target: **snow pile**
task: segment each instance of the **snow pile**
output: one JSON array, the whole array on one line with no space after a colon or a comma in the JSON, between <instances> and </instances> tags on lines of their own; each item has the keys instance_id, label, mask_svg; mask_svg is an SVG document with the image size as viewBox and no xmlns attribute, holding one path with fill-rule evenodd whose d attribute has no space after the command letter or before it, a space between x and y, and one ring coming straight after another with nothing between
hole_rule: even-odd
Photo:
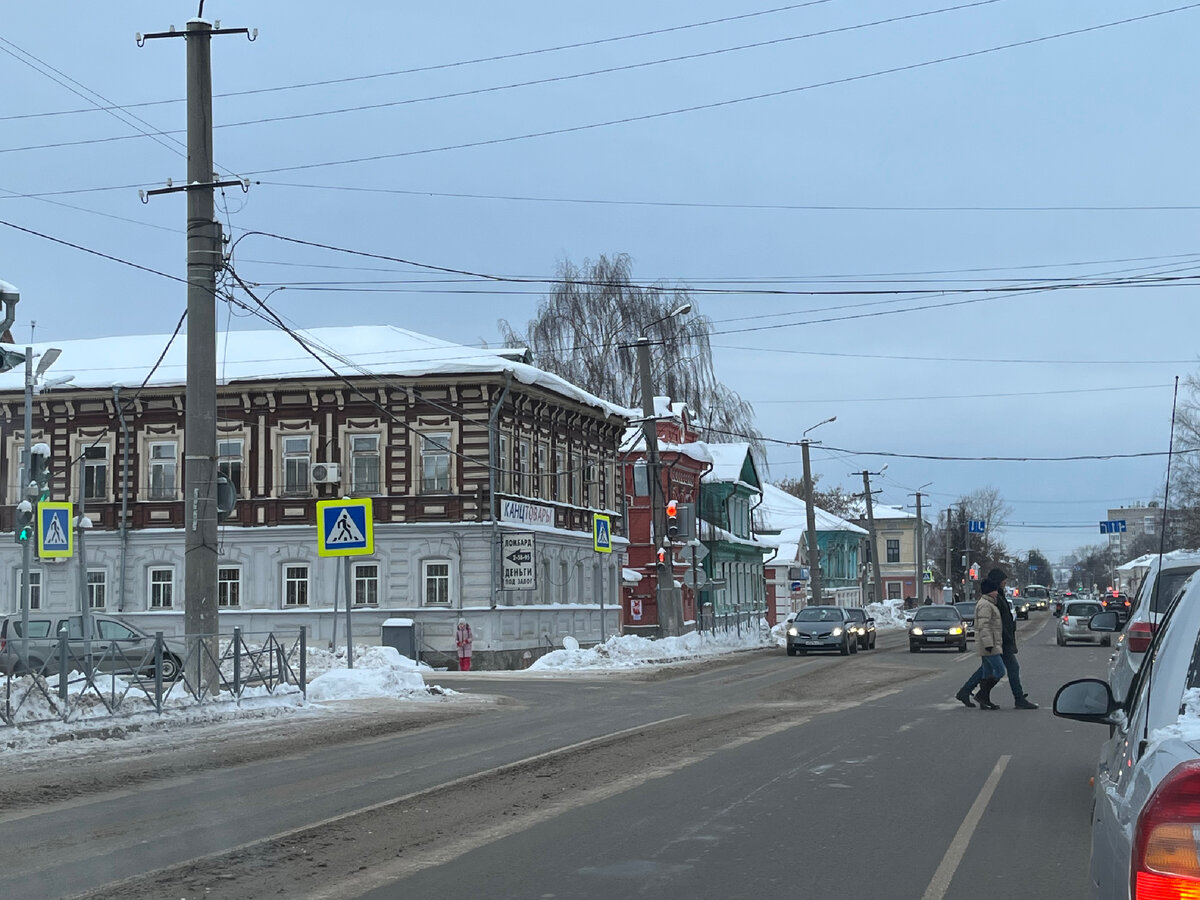
<instances>
[{"instance_id":1,"label":"snow pile","mask_svg":"<svg viewBox=\"0 0 1200 900\"><path fill-rule=\"evenodd\" d=\"M564 649L552 651L534 662L529 669L545 672L624 669L654 666L740 651L774 646L774 642L766 624L763 620L757 627L743 628L740 637L736 630L727 632L691 632L682 636L654 640L634 635L614 636L602 644L586 649L580 649L577 640L568 637L564 639Z\"/></svg>"},{"instance_id":2,"label":"snow pile","mask_svg":"<svg viewBox=\"0 0 1200 900\"><path fill-rule=\"evenodd\" d=\"M330 659L323 672L310 680L308 687L308 699L318 701L340 700L371 697L389 697L404 698L429 697L430 693L419 670L418 663L401 655L393 647L369 647L355 652L353 669L345 668L343 652L340 661L333 653L325 653Z\"/></svg>"},{"instance_id":3,"label":"snow pile","mask_svg":"<svg viewBox=\"0 0 1200 900\"><path fill-rule=\"evenodd\" d=\"M903 600L897 599L867 604L865 609L868 616L874 618L877 631L890 630L902 630L907 628L906 615L911 615L913 611L906 611L903 607Z\"/></svg>"}]
</instances>

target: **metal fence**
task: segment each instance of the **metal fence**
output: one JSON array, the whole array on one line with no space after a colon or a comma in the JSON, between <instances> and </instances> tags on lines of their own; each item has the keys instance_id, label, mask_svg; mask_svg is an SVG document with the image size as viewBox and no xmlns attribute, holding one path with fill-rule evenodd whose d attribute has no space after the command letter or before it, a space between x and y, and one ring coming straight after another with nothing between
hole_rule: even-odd
<instances>
[{"instance_id":1,"label":"metal fence","mask_svg":"<svg viewBox=\"0 0 1200 900\"><path fill-rule=\"evenodd\" d=\"M763 630L762 623L766 615L766 606L755 606L744 609L736 603L730 610L717 613L707 604L701 608L697 623L699 631L715 633L719 632L736 632L739 637L744 633L757 633Z\"/></svg>"},{"instance_id":2,"label":"metal fence","mask_svg":"<svg viewBox=\"0 0 1200 900\"><path fill-rule=\"evenodd\" d=\"M45 660L34 665L20 665L4 676L4 693L0 719L8 726L28 725L54 721L76 722L88 719L154 712L160 715L172 708L222 704L238 705L250 697L298 695L307 699L307 628L301 626L296 633L245 632L235 627L232 636L185 636L166 638L160 631L149 646L124 647L120 641L81 641L62 634L55 639L30 641L26 659L34 660L33 645Z\"/></svg>"}]
</instances>

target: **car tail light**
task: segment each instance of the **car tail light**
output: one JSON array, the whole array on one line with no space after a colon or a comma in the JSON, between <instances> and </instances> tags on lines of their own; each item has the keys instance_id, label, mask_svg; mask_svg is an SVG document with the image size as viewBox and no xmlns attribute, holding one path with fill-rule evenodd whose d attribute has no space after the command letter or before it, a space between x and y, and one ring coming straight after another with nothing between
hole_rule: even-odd
<instances>
[{"instance_id":1,"label":"car tail light","mask_svg":"<svg viewBox=\"0 0 1200 900\"><path fill-rule=\"evenodd\" d=\"M1127 645L1130 652L1143 653L1147 651L1155 630L1155 624L1147 622L1135 622L1130 625L1127 634Z\"/></svg>"},{"instance_id":2,"label":"car tail light","mask_svg":"<svg viewBox=\"0 0 1200 900\"><path fill-rule=\"evenodd\" d=\"M1135 828L1131 866L1131 896L1137 900L1159 900L1200 897L1200 760L1191 760L1175 767L1155 789L1139 817Z\"/></svg>"}]
</instances>

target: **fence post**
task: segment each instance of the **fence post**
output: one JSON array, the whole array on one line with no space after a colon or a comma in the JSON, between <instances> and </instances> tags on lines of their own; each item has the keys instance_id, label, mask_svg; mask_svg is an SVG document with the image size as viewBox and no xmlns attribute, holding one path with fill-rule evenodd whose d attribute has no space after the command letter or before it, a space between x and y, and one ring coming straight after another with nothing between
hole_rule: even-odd
<instances>
[{"instance_id":1,"label":"fence post","mask_svg":"<svg viewBox=\"0 0 1200 900\"><path fill-rule=\"evenodd\" d=\"M162 710L163 686L162 669L163 671L163 651L164 645L163 636L163 632L160 631L155 633L155 700L156 710L161 716ZM184 674L181 666L181 674Z\"/></svg>"},{"instance_id":2,"label":"fence post","mask_svg":"<svg viewBox=\"0 0 1200 900\"><path fill-rule=\"evenodd\" d=\"M307 696L307 689L306 666L307 658L306 635L306 626L301 625L299 639L300 647L299 674L301 691L305 701Z\"/></svg>"},{"instance_id":3,"label":"fence post","mask_svg":"<svg viewBox=\"0 0 1200 900\"><path fill-rule=\"evenodd\" d=\"M235 698L240 702L241 690L241 657L240 652L242 644L241 639L241 627L235 626L233 630L234 653L233 666L233 689Z\"/></svg>"},{"instance_id":4,"label":"fence post","mask_svg":"<svg viewBox=\"0 0 1200 900\"><path fill-rule=\"evenodd\" d=\"M64 704L67 700L67 672L68 668L67 651L67 632L64 630L59 632L58 636L59 640L58 652L59 656L59 669L58 690L59 698ZM67 712L64 707L63 714L64 722Z\"/></svg>"}]
</instances>

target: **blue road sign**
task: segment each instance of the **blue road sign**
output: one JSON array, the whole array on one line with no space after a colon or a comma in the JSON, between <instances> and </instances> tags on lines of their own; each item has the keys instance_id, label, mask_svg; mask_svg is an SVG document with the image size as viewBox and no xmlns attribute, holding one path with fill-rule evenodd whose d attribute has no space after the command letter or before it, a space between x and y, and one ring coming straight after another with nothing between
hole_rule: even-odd
<instances>
[{"instance_id":1,"label":"blue road sign","mask_svg":"<svg viewBox=\"0 0 1200 900\"><path fill-rule=\"evenodd\" d=\"M334 556L367 555L373 553L373 528L371 499L320 500L317 505L318 556Z\"/></svg>"},{"instance_id":2,"label":"blue road sign","mask_svg":"<svg viewBox=\"0 0 1200 900\"><path fill-rule=\"evenodd\" d=\"M986 533L986 520L973 520L968 520L968 533Z\"/></svg>"},{"instance_id":3,"label":"blue road sign","mask_svg":"<svg viewBox=\"0 0 1200 900\"><path fill-rule=\"evenodd\" d=\"M593 529L594 547L595 551L608 553L612 551L611 525L609 517L601 514L593 514Z\"/></svg>"},{"instance_id":4,"label":"blue road sign","mask_svg":"<svg viewBox=\"0 0 1200 900\"><path fill-rule=\"evenodd\" d=\"M1126 533L1126 520L1107 520L1100 522L1100 533L1105 534Z\"/></svg>"},{"instance_id":5,"label":"blue road sign","mask_svg":"<svg viewBox=\"0 0 1200 900\"><path fill-rule=\"evenodd\" d=\"M38 536L38 555L45 558L68 557L73 554L73 532L71 526L72 504L68 502L56 502L42 501L37 508Z\"/></svg>"}]
</instances>

